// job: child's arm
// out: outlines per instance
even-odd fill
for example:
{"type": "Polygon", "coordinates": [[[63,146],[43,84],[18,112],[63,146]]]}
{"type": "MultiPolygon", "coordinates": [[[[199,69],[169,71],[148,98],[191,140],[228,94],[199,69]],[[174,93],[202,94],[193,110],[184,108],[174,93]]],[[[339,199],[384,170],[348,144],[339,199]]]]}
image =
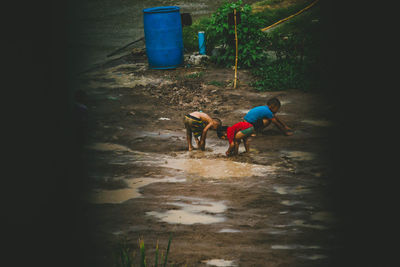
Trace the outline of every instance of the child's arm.
{"type": "Polygon", "coordinates": [[[226,152],[226,156],[228,156],[229,157],[231,153],[235,146],[235,143],[233,142],[232,141],[229,145],[228,150],[226,152]]]}
{"type": "Polygon", "coordinates": [[[212,123],[209,123],[203,130],[199,144],[199,146],[203,151],[205,148],[205,142],[207,134],[207,133],[209,129],[212,125],[212,123]]]}
{"type": "Polygon", "coordinates": [[[293,135],[293,132],[291,128],[290,128],[283,122],[277,117],[276,116],[271,119],[270,119],[272,123],[278,127],[284,134],[290,136],[288,135],[293,135]]]}

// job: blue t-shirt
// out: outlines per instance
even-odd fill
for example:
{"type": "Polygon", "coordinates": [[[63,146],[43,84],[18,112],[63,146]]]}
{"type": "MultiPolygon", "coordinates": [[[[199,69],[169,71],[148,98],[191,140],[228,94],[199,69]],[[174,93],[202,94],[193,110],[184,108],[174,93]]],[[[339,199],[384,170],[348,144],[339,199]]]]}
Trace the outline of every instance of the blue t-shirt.
{"type": "Polygon", "coordinates": [[[247,122],[251,123],[255,123],[258,119],[266,118],[270,119],[274,117],[273,113],[271,111],[268,106],[259,106],[252,109],[246,114],[244,118],[247,122]]]}

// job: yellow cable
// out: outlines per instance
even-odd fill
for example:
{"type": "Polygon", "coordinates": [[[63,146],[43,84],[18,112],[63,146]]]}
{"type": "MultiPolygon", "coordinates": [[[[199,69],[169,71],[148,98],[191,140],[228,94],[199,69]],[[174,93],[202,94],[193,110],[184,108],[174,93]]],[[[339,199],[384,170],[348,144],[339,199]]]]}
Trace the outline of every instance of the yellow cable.
{"type": "Polygon", "coordinates": [[[318,2],[320,0],[317,0],[315,1],[308,6],[294,14],[275,23],[269,26],[262,29],[261,30],[261,31],[265,31],[281,23],[294,17],[310,8],[318,2]]]}

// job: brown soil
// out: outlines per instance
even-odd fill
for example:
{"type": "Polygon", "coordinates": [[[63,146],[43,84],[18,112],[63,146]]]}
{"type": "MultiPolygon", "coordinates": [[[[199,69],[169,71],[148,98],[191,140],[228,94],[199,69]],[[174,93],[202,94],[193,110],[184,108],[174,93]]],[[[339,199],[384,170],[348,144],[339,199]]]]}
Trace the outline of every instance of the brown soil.
{"type": "Polygon", "coordinates": [[[170,233],[173,238],[167,263],[177,266],[206,266],[207,261],[216,260],[238,266],[324,266],[332,261],[337,250],[337,220],[330,196],[331,170],[330,157],[330,133],[335,125],[330,116],[332,105],[322,93],[291,90],[268,92],[258,92],[249,85],[254,78],[247,70],[238,70],[239,84],[236,90],[232,88],[233,70],[219,68],[211,64],[199,66],[184,67],[172,70],[148,70],[143,54],[133,53],[128,56],[81,75],[81,88],[88,94],[89,124],[88,137],[84,152],[88,181],[86,216],[90,222],[91,263],[95,266],[113,266],[118,246],[124,240],[136,254],[135,263],[139,261],[138,239],[144,238],[148,265],[153,265],[157,241],[161,251],[165,251],[170,233]],[[219,140],[213,130],[208,134],[206,151],[187,152],[183,116],[189,112],[200,110],[221,119],[224,125],[231,125],[242,120],[247,110],[255,106],[266,104],[266,100],[274,95],[281,100],[282,106],[277,115],[295,131],[293,136],[285,136],[276,128],[270,126],[251,139],[251,153],[227,159],[224,153],[228,145],[226,141],[219,140]]]}

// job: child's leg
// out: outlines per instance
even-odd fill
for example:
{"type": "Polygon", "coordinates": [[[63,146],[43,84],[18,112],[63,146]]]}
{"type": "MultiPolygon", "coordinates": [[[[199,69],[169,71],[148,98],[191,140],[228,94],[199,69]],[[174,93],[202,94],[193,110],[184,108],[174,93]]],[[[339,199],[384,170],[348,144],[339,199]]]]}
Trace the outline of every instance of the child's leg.
{"type": "Polygon", "coordinates": [[[198,137],[194,137],[195,143],[196,141],[197,148],[201,148],[199,146],[199,144],[200,141],[198,137]]]}
{"type": "Polygon", "coordinates": [[[193,150],[192,141],[192,133],[189,122],[185,120],[185,121],[186,135],[188,146],[188,150],[191,151],[193,150]]]}
{"type": "Polygon", "coordinates": [[[188,146],[188,150],[191,151],[193,150],[192,141],[192,134],[190,128],[186,128],[186,134],[188,146]]]}
{"type": "Polygon", "coordinates": [[[239,144],[240,144],[240,140],[243,139],[244,144],[246,152],[248,152],[250,151],[249,144],[249,136],[251,136],[254,132],[254,127],[251,127],[244,130],[238,132],[235,136],[235,140],[239,140],[239,144]]]}
{"type": "Polygon", "coordinates": [[[234,150],[233,154],[236,155],[238,155],[239,146],[241,142],[241,140],[239,139],[237,140],[235,140],[234,143],[234,150]]]}
{"type": "Polygon", "coordinates": [[[236,133],[234,140],[235,145],[234,149],[234,153],[237,155],[238,154],[239,146],[241,142],[241,141],[245,136],[245,134],[244,134],[240,131],[236,133]]]}
{"type": "Polygon", "coordinates": [[[246,153],[247,152],[249,152],[250,150],[249,142],[250,144],[249,139],[250,138],[246,137],[244,138],[243,139],[246,153]]]}
{"type": "Polygon", "coordinates": [[[262,121],[263,121],[263,125],[262,128],[265,128],[270,125],[271,121],[269,119],[263,118],[262,121]]]}

